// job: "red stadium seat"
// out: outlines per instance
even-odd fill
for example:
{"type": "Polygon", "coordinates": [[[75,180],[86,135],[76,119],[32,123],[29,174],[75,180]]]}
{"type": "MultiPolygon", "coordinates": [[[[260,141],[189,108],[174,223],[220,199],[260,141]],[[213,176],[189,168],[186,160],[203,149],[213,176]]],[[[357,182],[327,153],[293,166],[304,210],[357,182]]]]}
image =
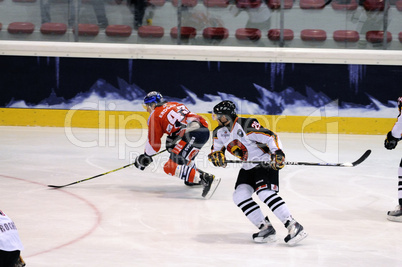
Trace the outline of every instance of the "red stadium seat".
{"type": "Polygon", "coordinates": [[[346,4],[342,4],[338,2],[333,0],[331,3],[332,8],[335,10],[356,10],[358,6],[357,0],[351,0],[350,3],[346,4]]]}
{"type": "Polygon", "coordinates": [[[209,7],[227,7],[229,4],[229,0],[203,0],[203,2],[204,6],[209,7]]]}
{"type": "MultiPolygon", "coordinates": [[[[272,9],[279,9],[280,7],[281,0],[268,0],[267,3],[268,7],[272,9]]],[[[291,9],[293,6],[293,0],[284,0],[284,9],[291,9]]]]}
{"type": "Polygon", "coordinates": [[[303,9],[323,9],[325,6],[325,0],[300,0],[300,8],[303,9]]]}
{"type": "Polygon", "coordinates": [[[203,36],[205,39],[218,40],[227,39],[229,35],[229,30],[223,27],[208,27],[203,30],[203,36]]]}
{"type": "Polygon", "coordinates": [[[2,23],[0,23],[0,32],[2,29],[2,23]]]}
{"type": "Polygon", "coordinates": [[[132,28],[130,26],[126,25],[110,25],[105,29],[105,33],[107,36],[116,37],[128,37],[130,36],[132,32],[132,28]]]}
{"type": "MultiPolygon", "coordinates": [[[[270,29],[268,32],[268,39],[272,41],[279,41],[280,39],[280,29],[270,29]]],[[[293,40],[294,36],[294,34],[293,30],[289,29],[284,29],[283,32],[283,37],[285,41],[289,41],[293,40]]]]}
{"type": "MultiPolygon", "coordinates": [[[[197,5],[197,0],[181,0],[181,5],[187,7],[193,7],[197,5]]],[[[172,0],[172,2],[173,6],[177,7],[178,5],[178,0],[172,0]]]]}
{"type": "Polygon", "coordinates": [[[261,30],[260,30],[256,28],[238,28],[235,33],[235,37],[240,40],[249,40],[256,41],[260,39],[261,37],[261,30]]]}
{"type": "Polygon", "coordinates": [[[236,7],[239,8],[257,8],[261,6],[262,2],[261,0],[236,0],[236,7]]]}
{"type": "Polygon", "coordinates": [[[399,40],[402,44],[402,32],[399,32],[398,37],[399,40]]]}
{"type": "Polygon", "coordinates": [[[156,38],[160,38],[164,36],[164,28],[159,26],[147,25],[145,25],[138,28],[138,36],[142,37],[143,38],[147,37],[156,38]]]}
{"type": "MultiPolygon", "coordinates": [[[[95,24],[78,24],[78,35],[81,36],[97,36],[99,32],[99,26],[95,24]]],[[[73,33],[75,33],[75,27],[73,27],[73,33]]]]}
{"type": "Polygon", "coordinates": [[[400,0],[396,2],[395,5],[398,11],[402,11],[402,0],[400,0]]]}
{"type": "MultiPolygon", "coordinates": [[[[180,33],[181,39],[185,39],[194,38],[196,35],[196,29],[193,27],[181,27],[180,33]]],[[[174,38],[178,38],[178,29],[177,27],[173,27],[170,32],[171,37],[174,38]]]]}
{"type": "Polygon", "coordinates": [[[42,34],[55,35],[64,35],[67,31],[67,25],[63,23],[52,23],[48,22],[50,23],[43,23],[40,28],[40,30],[42,34]]]}
{"type": "MultiPolygon", "coordinates": [[[[370,11],[383,11],[385,7],[385,1],[383,0],[366,0],[363,2],[363,6],[365,10],[370,11]]],[[[389,4],[388,7],[389,9],[389,4]]]]}
{"type": "Polygon", "coordinates": [[[357,31],[353,30],[338,30],[333,32],[333,39],[338,42],[355,42],[359,41],[360,37],[359,33],[357,31]]]}
{"type": "Polygon", "coordinates": [[[27,22],[13,22],[8,25],[8,32],[11,34],[29,34],[33,33],[35,27],[33,23],[27,22]]]}
{"type": "Polygon", "coordinates": [[[326,33],[324,30],[318,29],[306,29],[301,31],[301,39],[304,41],[325,41],[327,37],[326,33]]]}
{"type": "MultiPolygon", "coordinates": [[[[382,31],[368,31],[366,34],[366,40],[371,43],[382,43],[383,41],[384,36],[384,32],[382,31]]],[[[392,41],[392,34],[389,32],[387,32],[387,37],[386,35],[387,43],[388,43],[392,41]]]]}

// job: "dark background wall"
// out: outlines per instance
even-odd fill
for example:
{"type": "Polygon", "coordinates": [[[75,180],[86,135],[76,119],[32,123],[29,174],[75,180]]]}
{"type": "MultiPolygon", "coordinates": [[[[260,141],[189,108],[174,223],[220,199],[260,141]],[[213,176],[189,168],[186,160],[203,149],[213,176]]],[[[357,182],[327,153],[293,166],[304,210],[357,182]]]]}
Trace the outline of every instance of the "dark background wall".
{"type": "Polygon", "coordinates": [[[80,93],[88,91],[97,80],[102,79],[118,88],[118,77],[131,84],[135,84],[145,91],[159,90],[165,95],[181,98],[187,96],[182,89],[183,85],[201,97],[205,94],[216,94],[218,91],[235,95],[241,98],[256,102],[259,95],[253,84],[257,84],[273,92],[279,92],[287,88],[293,88],[301,94],[306,94],[306,86],[325,94],[332,99],[337,99],[341,102],[348,102],[364,105],[369,103],[368,94],[385,104],[390,100],[394,101],[401,95],[402,73],[402,66],[385,66],[369,65],[365,66],[320,64],[299,64],[216,62],[152,60],[70,58],[8,56],[0,56],[0,106],[5,107],[12,100],[23,100],[33,105],[48,97],[53,90],[59,96],[69,99],[80,93]]]}

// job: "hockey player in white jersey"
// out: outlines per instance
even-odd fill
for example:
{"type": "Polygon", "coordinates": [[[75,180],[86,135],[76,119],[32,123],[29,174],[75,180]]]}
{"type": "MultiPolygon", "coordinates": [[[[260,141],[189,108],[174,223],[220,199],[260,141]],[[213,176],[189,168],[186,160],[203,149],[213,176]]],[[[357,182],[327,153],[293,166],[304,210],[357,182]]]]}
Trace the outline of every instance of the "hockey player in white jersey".
{"type": "MultiPolygon", "coordinates": [[[[391,150],[395,148],[400,140],[402,140],[402,118],[401,114],[402,106],[402,97],[398,97],[398,105],[399,113],[397,121],[390,132],[388,132],[387,136],[384,143],[385,148],[391,150]]],[[[401,159],[398,171],[398,197],[399,205],[392,211],[388,211],[387,218],[388,220],[393,221],[402,222],[402,157],[401,159]]]]}
{"type": "Polygon", "coordinates": [[[24,249],[20,239],[15,223],[5,213],[0,210],[0,267],[20,267],[25,266],[25,263],[19,253],[24,249]]]}
{"type": "Polygon", "coordinates": [[[254,241],[260,243],[271,242],[276,241],[276,231],[269,220],[268,216],[264,216],[259,206],[252,198],[253,193],[256,193],[260,200],[267,205],[274,214],[284,225],[288,230],[288,234],[284,240],[288,245],[293,245],[304,239],[307,235],[302,225],[297,222],[292,216],[284,200],[278,195],[279,189],[279,170],[284,167],[285,155],[282,150],[282,145],[278,136],[273,132],[261,126],[256,118],[243,118],[237,116],[235,103],[229,101],[222,101],[213,108],[213,118],[218,121],[219,126],[213,131],[213,138],[212,151],[208,157],[215,167],[227,167],[225,155],[226,150],[231,154],[244,161],[261,161],[261,164],[249,163],[242,163],[242,167],[238,174],[233,195],[233,201],[240,208],[244,214],[260,231],[252,235],[254,241]],[[270,164],[263,164],[263,162],[270,162],[270,164]]]}

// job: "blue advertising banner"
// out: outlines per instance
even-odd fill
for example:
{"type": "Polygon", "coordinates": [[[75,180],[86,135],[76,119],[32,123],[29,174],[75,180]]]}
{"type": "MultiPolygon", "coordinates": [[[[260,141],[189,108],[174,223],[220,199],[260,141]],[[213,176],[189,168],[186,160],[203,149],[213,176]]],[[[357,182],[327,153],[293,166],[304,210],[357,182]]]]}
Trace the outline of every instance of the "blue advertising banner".
{"type": "Polygon", "coordinates": [[[401,95],[402,67],[398,66],[321,64],[259,63],[155,60],[40,57],[2,56],[0,62],[0,107],[19,108],[72,109],[86,108],[88,102],[105,101],[107,105],[113,103],[113,110],[132,111],[142,111],[142,99],[147,92],[155,90],[160,91],[167,100],[178,100],[185,103],[195,112],[208,113],[217,102],[229,99],[238,104],[240,114],[297,115],[307,115],[318,108],[327,105],[336,106],[339,116],[395,118],[396,114],[396,100],[401,95]]]}

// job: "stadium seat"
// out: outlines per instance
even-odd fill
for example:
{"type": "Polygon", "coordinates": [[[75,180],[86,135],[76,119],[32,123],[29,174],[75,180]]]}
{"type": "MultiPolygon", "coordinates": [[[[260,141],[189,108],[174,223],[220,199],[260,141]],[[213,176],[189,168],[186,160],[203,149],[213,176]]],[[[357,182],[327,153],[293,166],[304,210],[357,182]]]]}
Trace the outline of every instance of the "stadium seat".
{"type": "Polygon", "coordinates": [[[257,8],[261,6],[262,2],[261,0],[236,0],[236,7],[239,8],[257,8]]]}
{"type": "Polygon", "coordinates": [[[337,1],[335,1],[333,0],[331,3],[332,8],[335,10],[356,10],[358,6],[358,4],[357,0],[352,0],[348,3],[340,3],[337,1]]]}
{"type": "Polygon", "coordinates": [[[249,40],[256,41],[260,39],[261,37],[261,30],[260,30],[256,28],[238,28],[235,33],[235,37],[240,40],[249,40]]]}
{"type": "Polygon", "coordinates": [[[164,36],[164,28],[160,26],[146,25],[142,26],[141,25],[138,29],[138,36],[145,38],[151,37],[152,38],[160,38],[164,36]]]}
{"type": "MultiPolygon", "coordinates": [[[[268,32],[268,39],[272,41],[279,41],[280,39],[280,29],[270,29],[268,32]]],[[[289,29],[284,29],[283,32],[283,37],[285,41],[289,41],[293,40],[294,36],[294,34],[293,30],[289,29]]]]}
{"type": "MultiPolygon", "coordinates": [[[[181,5],[185,7],[193,7],[197,5],[197,0],[181,0],[181,5]]],[[[177,7],[178,5],[178,0],[172,0],[172,2],[173,6],[177,7]]]]}
{"type": "Polygon", "coordinates": [[[164,5],[166,1],[167,0],[148,0],[148,4],[154,6],[158,6],[160,7],[164,5]]]}
{"type": "Polygon", "coordinates": [[[0,23],[0,32],[2,29],[2,23],[0,23]]]}
{"type": "MultiPolygon", "coordinates": [[[[194,38],[196,35],[196,29],[193,27],[181,27],[180,35],[181,39],[187,39],[194,38]]],[[[178,29],[177,27],[173,27],[170,32],[170,36],[173,38],[178,38],[178,29]]]]}
{"type": "Polygon", "coordinates": [[[300,0],[300,8],[303,9],[323,9],[325,6],[325,0],[300,0]]]}
{"type": "MultiPolygon", "coordinates": [[[[364,0],[363,5],[364,9],[367,11],[383,11],[385,6],[385,1],[383,0],[364,0]]],[[[389,4],[388,7],[389,9],[389,4]]]]}
{"type": "Polygon", "coordinates": [[[306,29],[301,31],[301,39],[304,41],[325,41],[327,37],[326,33],[324,30],[318,29],[306,29]]]}
{"type": "Polygon", "coordinates": [[[40,28],[40,30],[42,34],[53,35],[64,35],[67,31],[67,25],[63,23],[52,23],[48,22],[50,23],[43,23],[40,28]]]}
{"type": "MultiPolygon", "coordinates": [[[[279,9],[280,7],[281,0],[268,0],[267,3],[268,7],[271,9],[279,9]]],[[[293,0],[284,0],[284,9],[291,9],[293,6],[293,0]]]]}
{"type": "Polygon", "coordinates": [[[33,23],[27,22],[13,22],[8,25],[8,29],[7,29],[10,34],[29,34],[33,33],[35,27],[33,23]]]}
{"type": "Polygon", "coordinates": [[[229,4],[229,0],[203,0],[203,2],[204,6],[209,7],[222,7],[224,8],[228,6],[229,4]]]}
{"type": "Polygon", "coordinates": [[[106,35],[112,37],[128,37],[131,35],[132,31],[132,27],[131,27],[127,25],[110,25],[106,27],[105,32],[106,35]]]}
{"type": "MultiPolygon", "coordinates": [[[[368,31],[366,34],[366,40],[371,43],[382,43],[383,41],[384,36],[384,32],[382,31],[368,31]]],[[[388,43],[392,41],[392,35],[391,33],[387,31],[387,37],[386,35],[387,43],[388,43]]]]}
{"type": "Polygon", "coordinates": [[[399,40],[402,44],[402,32],[399,32],[398,37],[399,40]]]}
{"type": "MultiPolygon", "coordinates": [[[[81,36],[97,36],[99,32],[99,26],[95,24],[78,24],[78,35],[81,36]]],[[[73,33],[75,33],[75,27],[73,27],[73,33]]]]}
{"type": "Polygon", "coordinates": [[[218,40],[227,39],[229,35],[229,30],[223,27],[208,27],[203,30],[203,36],[205,39],[218,40]]]}
{"type": "Polygon", "coordinates": [[[396,2],[395,5],[398,11],[402,11],[402,0],[400,0],[396,2]]]}
{"type": "Polygon", "coordinates": [[[359,41],[360,37],[359,33],[357,31],[353,30],[338,30],[333,32],[333,39],[338,42],[355,42],[359,41]]]}

